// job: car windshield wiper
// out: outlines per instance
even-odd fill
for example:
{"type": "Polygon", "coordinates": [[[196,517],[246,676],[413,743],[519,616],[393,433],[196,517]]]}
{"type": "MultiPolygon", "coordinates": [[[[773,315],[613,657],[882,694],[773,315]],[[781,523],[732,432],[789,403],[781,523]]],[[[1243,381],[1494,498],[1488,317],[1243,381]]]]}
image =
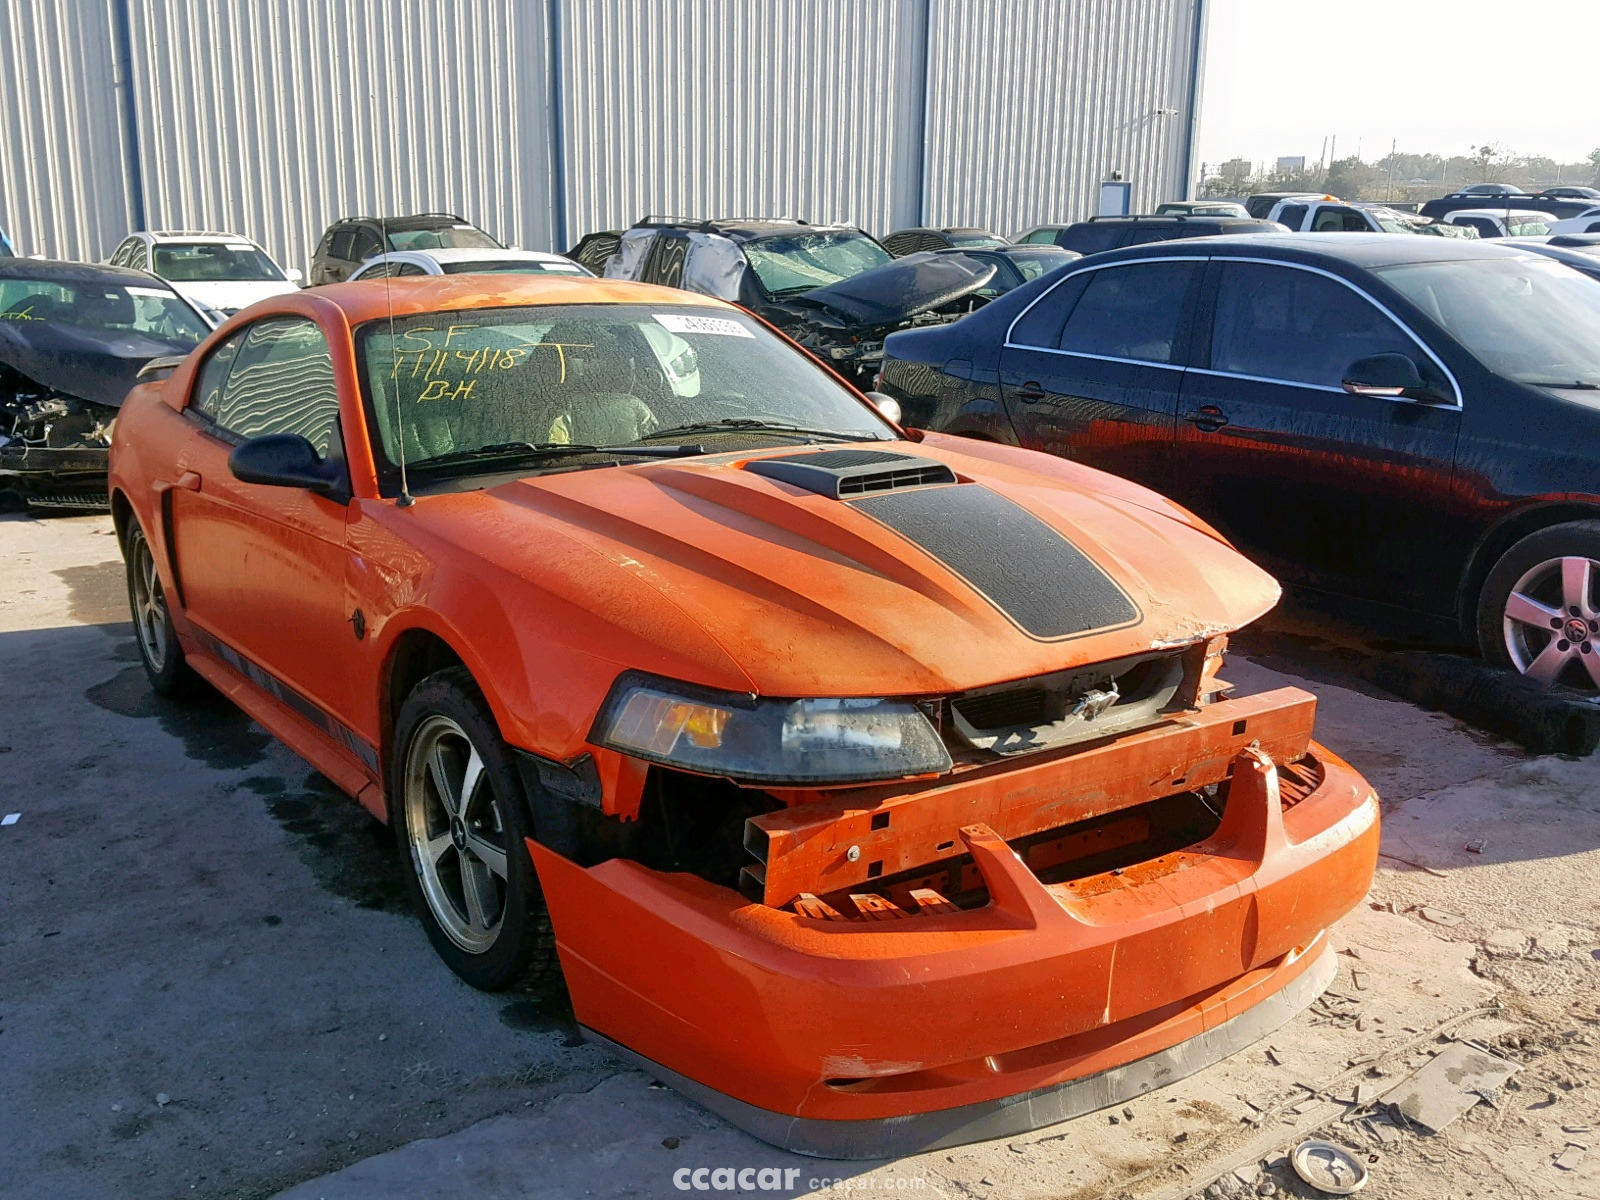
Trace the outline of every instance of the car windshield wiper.
{"type": "Polygon", "coordinates": [[[660,437],[683,436],[699,433],[746,430],[761,432],[772,432],[842,441],[878,440],[869,434],[847,434],[836,431],[808,428],[788,423],[752,418],[726,418],[721,420],[692,423],[654,432],[646,436],[651,438],[660,437]]]}
{"type": "Polygon", "coordinates": [[[1524,381],[1530,386],[1558,389],[1573,390],[1600,390],[1600,383],[1581,381],[1561,381],[1541,380],[1539,381],[1524,381]]]}
{"type": "Polygon", "coordinates": [[[408,462],[408,468],[429,468],[467,463],[488,459],[558,457],[593,455],[605,456],[609,455],[666,458],[706,454],[705,448],[695,443],[663,446],[649,445],[600,446],[583,444],[510,441],[454,451],[408,462]]]}

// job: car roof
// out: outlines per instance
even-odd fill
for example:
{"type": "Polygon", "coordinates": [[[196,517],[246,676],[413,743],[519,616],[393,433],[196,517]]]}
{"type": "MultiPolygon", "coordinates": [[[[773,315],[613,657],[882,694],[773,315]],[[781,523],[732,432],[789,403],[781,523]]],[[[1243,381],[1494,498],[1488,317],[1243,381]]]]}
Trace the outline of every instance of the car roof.
{"type": "Polygon", "coordinates": [[[715,218],[705,219],[657,217],[646,217],[632,226],[627,232],[658,230],[673,230],[716,233],[739,242],[748,241],[766,237],[811,232],[830,232],[839,231],[862,232],[856,226],[839,223],[815,224],[800,220],[785,218],[715,218]]]}
{"type": "Polygon", "coordinates": [[[176,293],[166,281],[146,272],[127,268],[67,261],[17,257],[5,259],[0,268],[0,276],[11,279],[34,279],[47,282],[80,283],[106,283],[157,287],[176,293]]]}
{"type": "Polygon", "coordinates": [[[1498,245],[1500,239],[1468,239],[1401,236],[1385,233],[1344,232],[1339,234],[1294,232],[1266,237],[1258,235],[1231,235],[1158,242],[1091,255],[1094,264],[1159,256],[1270,257],[1314,266],[1337,262],[1364,269],[1408,263],[1495,258],[1517,253],[1515,249],[1498,245]]]}
{"type": "Polygon", "coordinates": [[[1552,213],[1540,210],[1493,207],[1455,210],[1445,216],[1446,221],[1453,217],[1466,216],[1479,216],[1503,218],[1510,217],[1530,217],[1540,220],[1550,220],[1552,213]]]}
{"type": "Polygon", "coordinates": [[[371,224],[380,225],[388,232],[402,232],[448,228],[463,226],[477,227],[463,217],[446,213],[425,213],[403,216],[352,216],[342,217],[333,225],[358,224],[371,224]]]}
{"type": "Polygon", "coordinates": [[[156,243],[169,240],[181,240],[187,242],[246,242],[253,246],[257,245],[253,240],[243,235],[224,231],[174,230],[147,230],[135,232],[132,236],[138,236],[156,243]]]}
{"type": "Polygon", "coordinates": [[[704,295],[666,287],[572,275],[493,274],[390,277],[382,287],[375,281],[336,283],[278,297],[262,303],[281,305],[283,310],[302,311],[301,302],[326,302],[340,309],[349,323],[355,324],[391,315],[402,316],[450,310],[543,305],[613,304],[700,306],[738,311],[733,305],[704,295]]]}
{"type": "Polygon", "coordinates": [[[563,255],[549,252],[515,249],[473,248],[438,248],[425,250],[391,251],[377,256],[362,266],[367,266],[373,261],[405,262],[409,259],[428,259],[440,264],[465,261],[475,262],[490,261],[533,261],[571,264],[572,260],[563,255]]]}

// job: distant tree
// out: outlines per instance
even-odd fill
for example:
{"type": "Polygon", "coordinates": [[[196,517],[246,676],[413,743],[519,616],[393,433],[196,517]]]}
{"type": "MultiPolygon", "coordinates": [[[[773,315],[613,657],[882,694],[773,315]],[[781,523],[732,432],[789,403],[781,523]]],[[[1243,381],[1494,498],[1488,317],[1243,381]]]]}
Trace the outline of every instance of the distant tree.
{"type": "Polygon", "coordinates": [[[1591,151],[1587,161],[1593,166],[1594,170],[1593,186],[1600,187],[1600,148],[1591,151]]]}
{"type": "Polygon", "coordinates": [[[1518,164],[1518,159],[1510,153],[1499,143],[1492,143],[1475,146],[1471,160],[1474,179],[1467,182],[1503,182],[1512,168],[1518,164]]]}
{"type": "Polygon", "coordinates": [[[1329,168],[1324,184],[1325,191],[1343,199],[1352,200],[1375,195],[1381,197],[1382,193],[1379,189],[1379,181],[1386,178],[1387,174],[1353,156],[1348,158],[1335,161],[1329,168]]]}

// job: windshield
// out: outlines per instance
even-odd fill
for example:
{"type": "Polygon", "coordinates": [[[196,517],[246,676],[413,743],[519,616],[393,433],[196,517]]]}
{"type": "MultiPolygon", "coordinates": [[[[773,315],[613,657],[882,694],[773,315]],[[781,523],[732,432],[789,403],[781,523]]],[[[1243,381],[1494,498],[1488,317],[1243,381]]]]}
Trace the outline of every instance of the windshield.
{"type": "MultiPolygon", "coordinates": [[[[715,423],[728,422],[747,446],[763,436],[747,427],[756,421],[871,440],[893,438],[895,432],[827,372],[739,310],[694,306],[566,305],[449,311],[369,322],[358,334],[358,352],[384,459],[395,465],[403,445],[408,471],[427,477],[429,459],[455,458],[439,472],[465,475],[487,468],[458,461],[463,452],[509,444],[611,446],[635,444],[686,426],[710,424],[713,430],[681,438],[691,444],[716,435],[715,423]]],[[[777,433],[767,444],[793,442],[793,434],[777,433]]],[[[571,459],[558,459],[550,466],[571,467],[571,459]]]]}
{"type": "Polygon", "coordinates": [[[444,248],[502,248],[496,240],[482,231],[469,225],[459,225],[441,228],[412,230],[388,230],[389,249],[402,251],[439,249],[444,248]]]}
{"type": "Polygon", "coordinates": [[[803,292],[835,283],[891,261],[891,256],[877,243],[858,231],[819,231],[768,237],[746,243],[743,248],[748,263],[769,294],[776,295],[803,292]]]}
{"type": "Polygon", "coordinates": [[[0,322],[43,322],[86,330],[142,334],[187,346],[198,344],[211,329],[179,296],[164,288],[94,282],[60,282],[0,276],[0,322]]]}
{"type": "Polygon", "coordinates": [[[285,276],[265,253],[250,242],[231,242],[161,243],[152,248],[154,274],[176,282],[284,281],[285,276]]]}
{"type": "Polygon", "coordinates": [[[953,232],[945,235],[952,247],[973,248],[983,248],[1001,246],[1009,244],[1005,239],[998,236],[986,233],[976,233],[953,232]]]}
{"type": "Polygon", "coordinates": [[[440,263],[445,274],[485,274],[490,273],[587,275],[586,271],[574,262],[559,263],[534,260],[488,260],[473,262],[469,261],[440,263]]]}
{"type": "Polygon", "coordinates": [[[1077,260],[1079,256],[1065,249],[1040,247],[1026,252],[1012,252],[1005,255],[1019,271],[1025,280],[1030,280],[1064,265],[1077,260]]]}
{"type": "Polygon", "coordinates": [[[1387,210],[1369,210],[1369,214],[1383,231],[1393,233],[1408,233],[1417,234],[1422,232],[1423,227],[1427,222],[1418,218],[1408,218],[1398,213],[1387,210]]]}
{"type": "Polygon", "coordinates": [[[1509,236],[1541,236],[1549,233],[1549,222],[1545,220],[1537,220],[1529,218],[1513,218],[1508,224],[1508,230],[1509,236]]]}
{"type": "Polygon", "coordinates": [[[1456,260],[1375,268],[1376,273],[1452,335],[1491,371],[1519,382],[1549,386],[1600,385],[1600,282],[1546,258],[1522,257],[1456,260]]]}

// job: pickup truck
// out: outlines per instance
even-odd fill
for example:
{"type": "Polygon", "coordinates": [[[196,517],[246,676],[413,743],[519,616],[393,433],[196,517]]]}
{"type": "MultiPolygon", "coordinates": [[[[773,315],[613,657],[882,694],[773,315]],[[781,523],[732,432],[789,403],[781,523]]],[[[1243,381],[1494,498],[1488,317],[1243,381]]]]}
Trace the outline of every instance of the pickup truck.
{"type": "Polygon", "coordinates": [[[1297,232],[1367,232],[1443,234],[1447,236],[1469,236],[1439,228],[1422,217],[1370,202],[1347,202],[1325,198],[1287,197],[1274,204],[1270,218],[1297,232]]]}

